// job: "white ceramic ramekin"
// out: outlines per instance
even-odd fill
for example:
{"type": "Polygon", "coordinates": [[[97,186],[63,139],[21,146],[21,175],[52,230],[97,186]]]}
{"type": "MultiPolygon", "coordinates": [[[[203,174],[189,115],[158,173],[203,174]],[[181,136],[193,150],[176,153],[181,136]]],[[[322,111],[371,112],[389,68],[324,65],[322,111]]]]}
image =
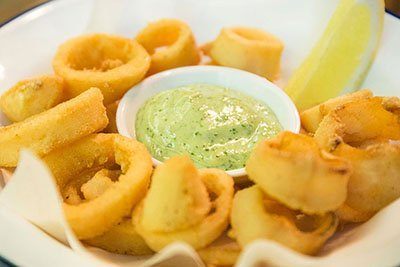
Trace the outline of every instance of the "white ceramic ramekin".
{"type": "MultiPolygon", "coordinates": [[[[300,131],[300,120],[298,112],[294,104],[291,100],[281,89],[271,82],[266,79],[254,74],[240,70],[231,68],[215,66],[192,66],[173,69],[158,73],[147,78],[127,92],[121,100],[117,112],[116,122],[119,133],[124,136],[135,138],[135,128],[136,114],[140,107],[152,96],[162,91],[182,86],[199,83],[217,85],[244,93],[267,104],[276,115],[284,130],[291,131],[297,133],[300,131]]],[[[244,176],[246,173],[244,168],[226,171],[228,174],[234,177],[244,176]]],[[[157,165],[161,163],[158,159],[153,158],[153,164],[157,165]]]]}

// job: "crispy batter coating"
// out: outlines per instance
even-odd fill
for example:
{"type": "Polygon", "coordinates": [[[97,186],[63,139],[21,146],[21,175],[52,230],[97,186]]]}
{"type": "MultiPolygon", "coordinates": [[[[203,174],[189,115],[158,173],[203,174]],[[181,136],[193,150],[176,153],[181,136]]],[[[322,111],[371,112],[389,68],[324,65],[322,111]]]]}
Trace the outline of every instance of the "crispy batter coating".
{"type": "Polygon", "coordinates": [[[381,140],[400,140],[400,121],[397,115],[385,109],[382,103],[382,98],[376,97],[372,98],[362,99],[358,101],[347,103],[332,111],[323,119],[315,134],[315,140],[323,147],[329,151],[335,150],[337,146],[343,142],[355,147],[361,146],[366,142],[381,140]]]}
{"type": "Polygon", "coordinates": [[[215,241],[211,244],[205,248],[201,249],[197,251],[202,260],[209,266],[233,266],[236,262],[241,252],[240,246],[233,240],[226,237],[222,237],[215,241]]]}
{"type": "Polygon", "coordinates": [[[22,121],[27,118],[47,110],[59,104],[65,99],[64,84],[62,78],[54,75],[46,75],[20,81],[2,95],[0,97],[0,108],[9,119],[14,122],[22,121]]]}
{"type": "Polygon", "coordinates": [[[207,215],[210,211],[211,205],[208,192],[206,187],[200,178],[196,168],[187,157],[177,157],[168,161],[168,164],[159,167],[155,172],[153,179],[154,180],[144,202],[141,218],[141,223],[150,231],[171,232],[180,229],[184,229],[200,223],[207,215]],[[157,201],[152,201],[152,199],[157,199],[157,201]],[[159,203],[163,203],[161,207],[159,203]],[[159,211],[162,207],[162,212],[159,211]]]}
{"type": "Polygon", "coordinates": [[[335,109],[347,103],[348,103],[364,99],[372,98],[372,92],[369,90],[361,90],[356,92],[337,97],[329,100],[319,105],[313,107],[306,110],[301,113],[301,119],[302,125],[305,130],[310,133],[315,133],[320,123],[323,119],[330,111],[335,109]]]}
{"type": "Polygon", "coordinates": [[[59,47],[53,61],[53,68],[56,74],[64,78],[66,85],[66,89],[69,97],[73,97],[78,95],[91,87],[98,87],[104,95],[104,103],[109,104],[118,100],[133,86],[142,80],[150,66],[150,57],[144,48],[134,40],[113,35],[103,34],[89,34],[73,38],[68,40],[59,47]]]}
{"type": "Polygon", "coordinates": [[[103,103],[103,97],[99,89],[93,88],[72,99],[60,104],[55,107],[36,115],[30,117],[26,120],[3,127],[0,127],[0,166],[7,167],[14,167],[18,164],[19,152],[22,148],[28,148],[41,157],[60,147],[62,147],[90,134],[101,130],[107,125],[108,121],[103,103]]]}
{"type": "Polygon", "coordinates": [[[165,70],[184,66],[197,65],[200,60],[200,54],[198,49],[192,32],[189,26],[185,23],[176,19],[162,19],[149,24],[136,36],[136,40],[144,47],[151,56],[151,65],[147,75],[150,75],[165,70]]]}
{"type": "Polygon", "coordinates": [[[263,192],[259,186],[254,186],[237,192],[234,197],[231,215],[231,224],[236,238],[241,247],[243,247],[255,240],[264,238],[272,240],[282,244],[302,253],[309,254],[315,254],[328,238],[333,235],[338,225],[338,221],[334,213],[329,213],[322,215],[316,215],[310,216],[291,210],[279,203],[267,197],[263,192]]]}
{"type": "Polygon", "coordinates": [[[347,160],[352,164],[354,171],[349,180],[348,187],[348,193],[345,206],[338,210],[338,214],[342,220],[358,222],[366,220],[378,211],[396,199],[400,196],[400,145],[396,140],[400,140],[400,123],[398,115],[391,112],[399,109],[394,106],[397,101],[385,102],[384,98],[374,97],[345,104],[329,113],[322,121],[314,136],[315,140],[323,147],[338,156],[347,160]]]}
{"type": "Polygon", "coordinates": [[[117,179],[121,173],[120,170],[101,169],[101,170],[96,173],[92,178],[81,186],[81,191],[84,197],[84,199],[88,200],[92,200],[100,196],[108,189],[113,186],[113,180],[117,179]]]}
{"type": "Polygon", "coordinates": [[[364,222],[370,219],[375,213],[373,212],[362,212],[354,209],[345,204],[344,204],[335,212],[343,224],[344,223],[359,223],[364,222]]]}
{"type": "Polygon", "coordinates": [[[152,182],[148,193],[142,203],[135,208],[133,218],[134,223],[138,232],[144,239],[150,248],[157,252],[169,244],[178,241],[186,242],[196,249],[204,248],[218,238],[226,229],[228,225],[228,220],[233,194],[233,180],[224,171],[216,169],[203,169],[198,172],[188,157],[179,156],[169,159],[162,165],[158,166],[152,178],[152,182]],[[203,194],[208,191],[208,196],[203,194]]]}
{"type": "Polygon", "coordinates": [[[136,231],[131,219],[126,217],[125,219],[113,227],[104,234],[90,239],[84,240],[85,243],[89,245],[101,248],[107,251],[120,254],[133,255],[148,255],[154,253],[147,245],[143,239],[136,231]]]}
{"type": "Polygon", "coordinates": [[[259,75],[265,77],[269,80],[273,81],[279,78],[281,56],[284,46],[282,42],[276,37],[259,29],[246,27],[234,27],[232,28],[223,28],[215,41],[209,46],[204,47],[203,51],[210,54],[208,55],[219,65],[226,66],[245,70],[259,75]]]}
{"type": "Polygon", "coordinates": [[[347,206],[361,213],[375,213],[399,197],[400,197],[400,144],[381,143],[381,144],[370,145],[363,149],[355,148],[345,144],[340,144],[333,153],[338,156],[348,160],[353,164],[354,171],[349,181],[348,188],[348,195],[346,201],[347,206]]]}
{"type": "MultiPolygon", "coordinates": [[[[79,202],[78,204],[64,203],[64,209],[69,223],[79,239],[88,239],[101,235],[110,229],[125,217],[129,215],[134,205],[144,196],[149,182],[152,169],[151,157],[144,145],[134,140],[123,137],[117,134],[95,134],[82,139],[70,145],[54,151],[45,157],[44,160],[48,165],[61,189],[76,179],[79,179],[81,175],[85,176],[85,171],[100,170],[105,168],[112,170],[116,164],[120,166],[121,174],[115,182],[104,188],[102,193],[92,199],[79,202]]],[[[107,175],[110,180],[116,179],[112,173],[102,171],[93,177],[97,177],[107,175]]]]}
{"type": "Polygon", "coordinates": [[[293,209],[298,209],[308,214],[320,214],[335,210],[342,205],[346,198],[347,192],[347,185],[351,172],[351,166],[347,161],[332,155],[320,149],[315,141],[310,137],[287,132],[283,132],[274,139],[266,140],[259,143],[255,148],[247,161],[246,168],[249,178],[257,184],[270,196],[293,209]]]}

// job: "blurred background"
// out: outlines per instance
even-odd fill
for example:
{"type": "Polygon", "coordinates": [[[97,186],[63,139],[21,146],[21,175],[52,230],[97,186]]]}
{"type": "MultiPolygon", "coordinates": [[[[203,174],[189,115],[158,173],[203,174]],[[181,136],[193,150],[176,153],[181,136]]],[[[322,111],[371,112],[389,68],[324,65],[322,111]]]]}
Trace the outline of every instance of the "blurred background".
{"type": "MultiPolygon", "coordinates": [[[[12,18],[16,15],[40,4],[49,1],[47,0],[0,0],[0,25],[12,18]]],[[[386,9],[390,12],[400,17],[400,0],[385,0],[386,4],[386,9]]],[[[320,0],[323,1],[325,0],[320,0]]]]}
{"type": "Polygon", "coordinates": [[[400,17],[400,0],[386,0],[386,9],[390,12],[400,17]]]}

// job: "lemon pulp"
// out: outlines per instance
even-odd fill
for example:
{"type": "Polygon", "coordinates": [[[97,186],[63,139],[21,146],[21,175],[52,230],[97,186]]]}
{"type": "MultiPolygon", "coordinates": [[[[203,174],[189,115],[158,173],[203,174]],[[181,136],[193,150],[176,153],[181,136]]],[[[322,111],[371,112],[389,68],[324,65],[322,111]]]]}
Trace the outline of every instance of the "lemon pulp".
{"type": "Polygon", "coordinates": [[[328,99],[336,96],[345,91],[351,91],[358,88],[368,70],[374,56],[378,43],[381,29],[381,25],[374,27],[373,23],[382,24],[383,16],[383,8],[378,2],[378,19],[374,21],[372,10],[376,7],[367,4],[366,1],[342,0],[330,21],[322,37],[315,46],[310,54],[291,78],[285,90],[293,100],[300,111],[318,104],[328,99]]]}

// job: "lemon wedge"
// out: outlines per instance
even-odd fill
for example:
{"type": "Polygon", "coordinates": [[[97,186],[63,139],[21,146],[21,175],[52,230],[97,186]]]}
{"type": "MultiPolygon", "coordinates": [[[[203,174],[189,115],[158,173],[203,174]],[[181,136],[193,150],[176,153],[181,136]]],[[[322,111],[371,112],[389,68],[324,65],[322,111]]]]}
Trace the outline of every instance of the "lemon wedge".
{"type": "Polygon", "coordinates": [[[384,0],[341,0],[326,28],[324,33],[310,53],[290,79],[285,89],[286,92],[292,99],[300,111],[318,104],[332,97],[358,89],[367,73],[377,51],[383,27],[384,9],[384,0]]]}

